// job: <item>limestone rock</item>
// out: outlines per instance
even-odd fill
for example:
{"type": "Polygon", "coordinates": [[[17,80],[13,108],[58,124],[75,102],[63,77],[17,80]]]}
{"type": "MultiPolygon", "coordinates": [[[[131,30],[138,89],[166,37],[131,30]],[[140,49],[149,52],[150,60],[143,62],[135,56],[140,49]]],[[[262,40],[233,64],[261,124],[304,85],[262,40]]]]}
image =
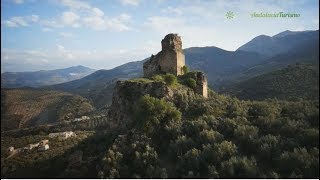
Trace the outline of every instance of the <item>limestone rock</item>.
{"type": "Polygon", "coordinates": [[[168,99],[173,96],[173,92],[165,83],[152,81],[143,82],[136,80],[130,80],[126,81],[118,81],[115,87],[111,106],[109,112],[109,116],[116,120],[115,124],[110,126],[119,126],[123,127],[128,126],[132,123],[133,119],[133,112],[136,105],[140,98],[144,95],[148,94],[151,96],[158,98],[163,98],[168,99]]]}

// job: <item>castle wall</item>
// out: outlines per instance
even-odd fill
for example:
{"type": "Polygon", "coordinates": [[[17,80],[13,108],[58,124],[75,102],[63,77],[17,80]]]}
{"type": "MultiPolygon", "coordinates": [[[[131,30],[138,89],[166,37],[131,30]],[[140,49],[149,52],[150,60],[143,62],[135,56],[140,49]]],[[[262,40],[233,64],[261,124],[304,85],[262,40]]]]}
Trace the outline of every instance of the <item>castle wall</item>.
{"type": "Polygon", "coordinates": [[[153,56],[149,59],[151,60],[146,61],[143,65],[144,78],[145,77],[149,77],[153,75],[155,73],[159,72],[159,65],[160,67],[159,62],[159,57],[157,56],[153,56]]]}
{"type": "Polygon", "coordinates": [[[196,93],[201,95],[206,98],[208,97],[207,79],[206,78],[204,74],[205,73],[199,72],[197,72],[196,78],[196,82],[197,84],[195,90],[196,93]]]}
{"type": "Polygon", "coordinates": [[[177,67],[177,53],[175,51],[171,50],[166,50],[168,51],[162,51],[159,63],[161,68],[161,71],[169,73],[176,75],[177,73],[176,69],[177,67]]]}
{"type": "Polygon", "coordinates": [[[183,75],[183,66],[185,66],[185,56],[182,51],[178,51],[180,52],[177,52],[177,75],[183,75]]]}
{"type": "MultiPolygon", "coordinates": [[[[169,34],[161,41],[162,49],[156,56],[152,55],[150,59],[143,64],[144,77],[149,77],[160,72],[170,73],[176,75],[183,75],[183,66],[185,66],[185,57],[183,53],[182,46],[181,38],[176,34],[169,34]]],[[[194,77],[196,81],[197,85],[195,89],[194,89],[196,93],[201,95],[206,98],[208,95],[207,80],[205,76],[202,72],[197,72],[194,77]]]]}
{"type": "Polygon", "coordinates": [[[152,56],[148,61],[144,63],[144,76],[147,77],[159,72],[163,72],[170,73],[176,75],[181,75],[183,74],[182,67],[185,66],[185,57],[183,53],[182,47],[182,43],[180,37],[175,34],[169,34],[161,41],[162,47],[162,51],[159,52],[156,56],[152,56]]]}
{"type": "Polygon", "coordinates": [[[207,83],[207,79],[205,77],[205,81],[203,81],[202,87],[203,91],[202,92],[203,97],[207,98],[208,96],[208,88],[206,87],[208,87],[207,83]]]}

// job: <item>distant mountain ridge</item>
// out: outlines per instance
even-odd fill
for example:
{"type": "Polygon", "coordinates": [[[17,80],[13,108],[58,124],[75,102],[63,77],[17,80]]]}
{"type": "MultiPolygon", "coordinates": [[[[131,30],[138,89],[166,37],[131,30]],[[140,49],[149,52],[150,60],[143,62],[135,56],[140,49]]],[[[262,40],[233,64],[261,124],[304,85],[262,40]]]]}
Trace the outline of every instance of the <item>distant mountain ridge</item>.
{"type": "Polygon", "coordinates": [[[50,70],[43,70],[31,72],[6,72],[1,74],[1,87],[11,88],[24,87],[37,87],[47,85],[51,85],[55,84],[62,83],[74,80],[79,79],[90,74],[94,72],[95,70],[90,68],[79,65],[80,66],[75,66],[67,68],[62,69],[50,70]]]}
{"type": "Polygon", "coordinates": [[[237,51],[239,50],[244,51],[250,52],[254,52],[265,55],[269,57],[272,57],[279,54],[287,52],[287,51],[301,43],[311,41],[309,40],[319,39],[319,30],[311,31],[289,31],[287,30],[271,37],[266,35],[261,35],[254,38],[252,40],[238,48],[237,51]]]}
{"type": "MultiPolygon", "coordinates": [[[[234,71],[239,72],[253,65],[263,61],[265,58],[257,53],[237,51],[237,52],[228,51],[215,47],[196,47],[184,49],[187,66],[192,67],[192,70],[199,70],[203,71],[207,74],[209,82],[212,85],[221,78],[234,71]]],[[[65,83],[44,87],[46,89],[59,90],[78,94],[90,99],[98,106],[112,103],[111,102],[112,94],[115,83],[118,80],[139,77],[143,76],[143,62],[147,60],[148,58],[141,61],[127,63],[110,70],[100,70],[81,79],[65,83]]]]}
{"type": "MultiPolygon", "coordinates": [[[[290,64],[301,63],[319,63],[318,36],[311,36],[315,38],[306,38],[301,37],[302,40],[287,51],[279,54],[271,58],[269,56],[260,54],[257,52],[250,52],[241,50],[233,51],[228,51],[215,47],[193,47],[184,49],[186,64],[194,70],[199,70],[206,73],[210,87],[218,90],[227,84],[240,82],[262,74],[283,68],[290,64]],[[308,41],[303,40],[308,39],[308,41]]],[[[111,101],[114,85],[117,80],[122,79],[127,79],[142,76],[142,65],[145,60],[127,63],[110,70],[100,70],[84,78],[69,82],[45,87],[47,89],[60,90],[78,94],[92,100],[97,106],[109,105],[111,101]]],[[[288,32],[279,33],[278,35],[288,39],[295,38],[296,33],[288,32]]],[[[302,35],[310,36],[310,33],[297,33],[302,35]]]]}

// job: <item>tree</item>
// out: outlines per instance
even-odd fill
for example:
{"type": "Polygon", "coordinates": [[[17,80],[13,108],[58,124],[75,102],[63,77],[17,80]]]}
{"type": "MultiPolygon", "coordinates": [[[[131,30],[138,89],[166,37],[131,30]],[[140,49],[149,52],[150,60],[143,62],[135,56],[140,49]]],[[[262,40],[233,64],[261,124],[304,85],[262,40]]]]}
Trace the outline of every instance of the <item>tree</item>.
{"type": "Polygon", "coordinates": [[[251,157],[250,159],[244,156],[245,157],[234,156],[228,160],[221,163],[220,176],[222,178],[253,178],[257,177],[258,171],[257,167],[257,163],[254,157],[251,157]]]}
{"type": "Polygon", "coordinates": [[[150,135],[159,131],[162,127],[169,126],[173,126],[181,121],[181,112],[178,110],[176,108],[173,104],[162,99],[158,99],[150,96],[146,95],[142,97],[138,103],[137,108],[135,115],[138,123],[138,127],[143,130],[143,131],[149,135],[150,135]]]}

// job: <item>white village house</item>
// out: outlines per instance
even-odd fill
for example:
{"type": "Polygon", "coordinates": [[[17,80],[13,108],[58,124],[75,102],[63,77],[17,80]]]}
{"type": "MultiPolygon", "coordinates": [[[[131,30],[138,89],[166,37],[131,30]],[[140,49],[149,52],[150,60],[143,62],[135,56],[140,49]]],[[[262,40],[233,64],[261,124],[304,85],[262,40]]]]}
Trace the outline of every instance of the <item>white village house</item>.
{"type": "Polygon", "coordinates": [[[65,132],[51,133],[49,135],[50,138],[60,137],[64,138],[68,138],[77,135],[73,132],[71,131],[67,131],[65,132]]]}
{"type": "Polygon", "coordinates": [[[91,118],[87,116],[83,116],[80,118],[76,118],[72,121],[74,122],[86,120],[89,120],[91,118]]]}
{"type": "Polygon", "coordinates": [[[14,147],[12,146],[8,148],[8,152],[13,152],[14,151],[14,147]]]}
{"type": "Polygon", "coordinates": [[[38,147],[38,151],[45,151],[49,149],[49,145],[47,144],[43,145],[38,147]]]}

